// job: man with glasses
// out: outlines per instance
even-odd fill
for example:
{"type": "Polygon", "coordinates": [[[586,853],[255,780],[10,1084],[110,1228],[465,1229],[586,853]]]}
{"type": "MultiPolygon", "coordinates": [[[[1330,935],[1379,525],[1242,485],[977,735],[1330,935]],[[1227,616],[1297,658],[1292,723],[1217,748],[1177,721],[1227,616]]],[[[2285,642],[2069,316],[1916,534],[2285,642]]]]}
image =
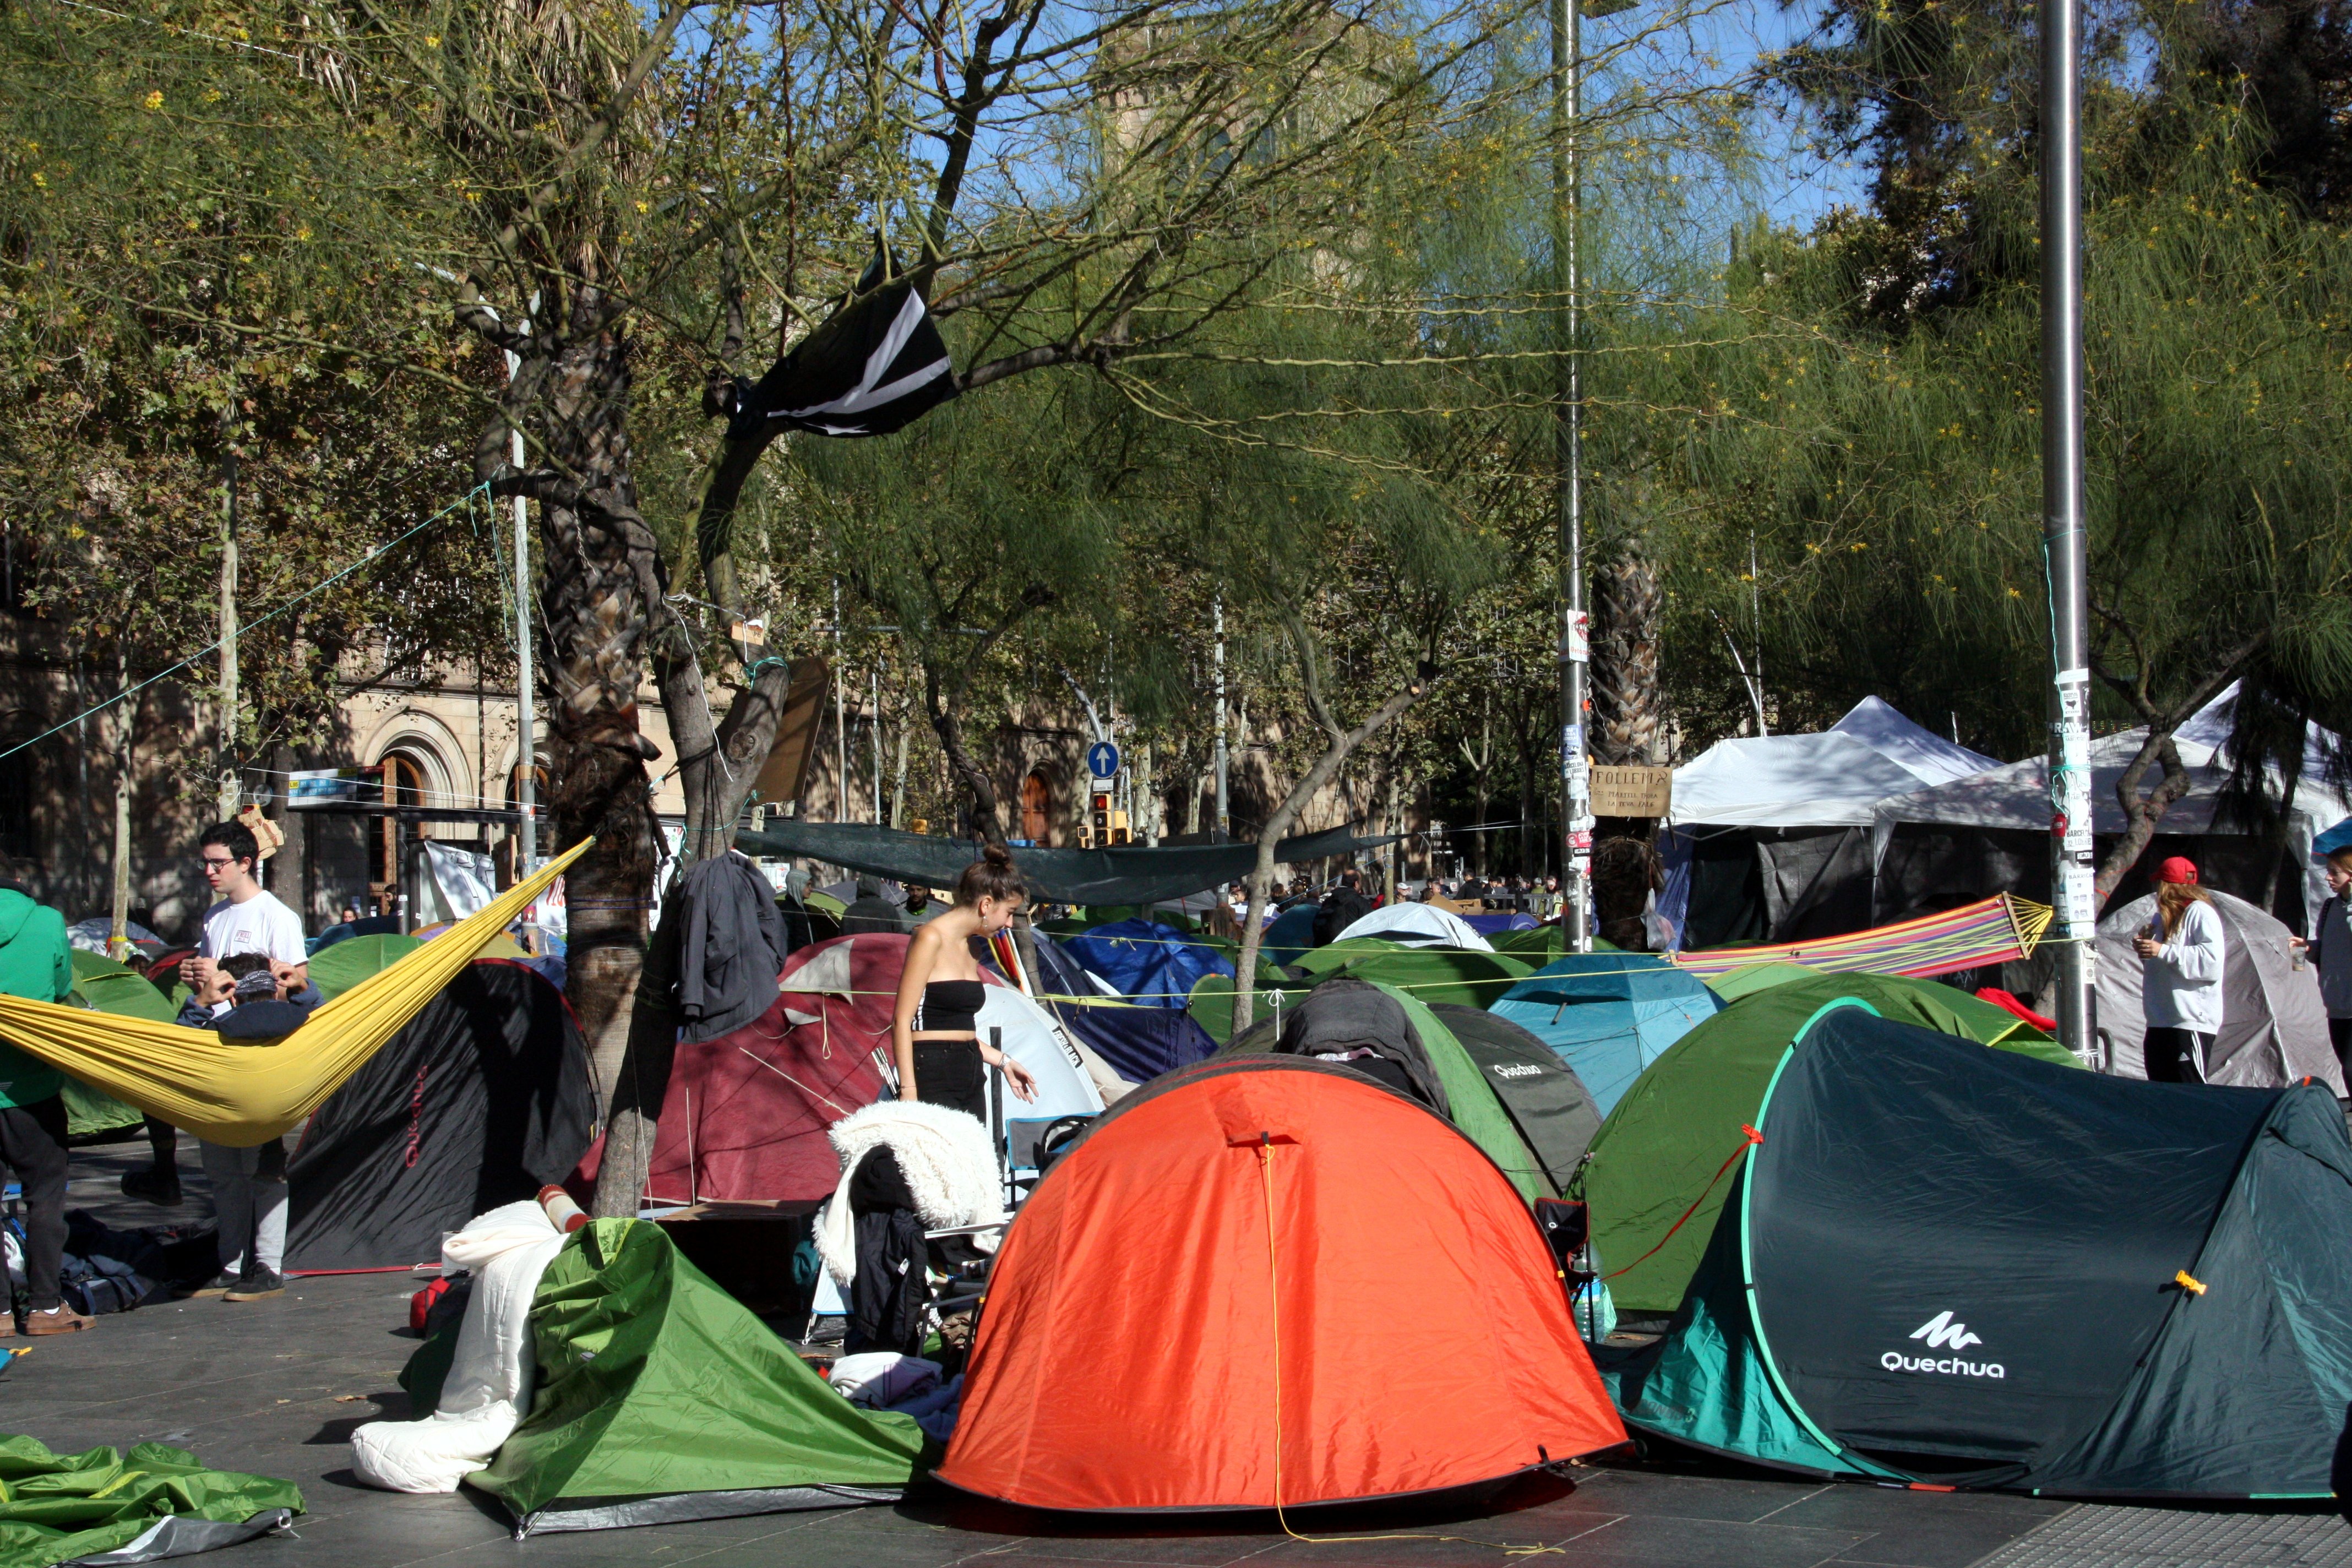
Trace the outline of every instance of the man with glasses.
{"type": "MultiPolygon", "coordinates": [[[[228,1012],[233,1001],[220,983],[220,961],[232,955],[257,954],[268,957],[278,996],[300,991],[308,985],[307,949],[301,922],[294,911],[262,888],[254,874],[259,863],[259,847],[251,830],[234,820],[207,827],[199,842],[200,859],[207,881],[221,900],[205,913],[197,956],[182,963],[182,979],[215,1016],[228,1012]]],[[[216,1215],[252,1215],[251,1246],[225,1227],[221,1234],[222,1273],[196,1294],[242,1302],[280,1294],[285,1221],[285,1154],[282,1143],[274,1142],[251,1150],[200,1143],[204,1169],[212,1184],[216,1215]]],[[[175,1160],[169,1185],[178,1185],[175,1160]]]]}

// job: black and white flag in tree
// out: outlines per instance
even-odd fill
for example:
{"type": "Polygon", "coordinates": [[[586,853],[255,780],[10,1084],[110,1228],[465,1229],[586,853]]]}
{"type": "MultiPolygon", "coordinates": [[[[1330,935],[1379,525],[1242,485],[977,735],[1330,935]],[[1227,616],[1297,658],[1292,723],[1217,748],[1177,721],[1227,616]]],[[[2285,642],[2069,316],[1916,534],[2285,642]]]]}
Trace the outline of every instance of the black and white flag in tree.
{"type": "Polygon", "coordinates": [[[786,428],[831,437],[866,437],[893,433],[959,392],[946,346],[914,279],[903,274],[883,283],[880,256],[861,279],[856,297],[786,353],[755,385],[739,382],[729,436],[742,440],[765,430],[786,428]]]}

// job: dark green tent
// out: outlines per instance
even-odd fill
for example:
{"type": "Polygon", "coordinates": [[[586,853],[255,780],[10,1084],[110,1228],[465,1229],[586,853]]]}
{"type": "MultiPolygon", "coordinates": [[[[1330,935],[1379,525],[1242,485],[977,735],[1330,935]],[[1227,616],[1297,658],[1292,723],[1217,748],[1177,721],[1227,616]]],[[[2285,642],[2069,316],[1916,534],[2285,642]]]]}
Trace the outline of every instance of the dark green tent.
{"type": "Polygon", "coordinates": [[[1885,1019],[1849,1000],[1826,1005],[1784,1051],[1752,1113],[1757,1134],[1668,1334],[1641,1352],[1596,1353],[1628,1426],[1753,1461],[1829,1474],[2063,1495],[2222,1499],[2327,1498],[2331,1458],[2352,1392],[2352,1141],[2325,1088],[2224,1089],[2111,1079],[1885,1019]]]}
{"type": "Polygon", "coordinates": [[[1770,1076],[1790,1041],[1821,1006],[1842,996],[1859,997],[1887,1017],[2070,1067],[2075,1058],[2008,1012],[1937,982],[1861,974],[1801,977],[1746,996],[1694,1027],[1651,1064],[1615,1106],[1591,1146],[1582,1192],[1590,1205],[1594,1241],[1613,1301],[1621,1311],[1665,1313],[1679,1305],[1728,1189],[1732,1160],[1742,1148],[1770,1076]]]}
{"type": "Polygon", "coordinates": [[[1592,1097],[1572,1068],[1539,1038],[1518,1025],[1485,1009],[1453,1004],[1435,1004],[1430,1008],[1483,1074],[1528,1149],[1533,1152],[1556,1189],[1565,1190],[1603,1121],[1592,1097]]]}
{"type": "MultiPolygon", "coordinates": [[[[1558,1185],[1548,1171],[1548,1162],[1524,1139],[1499,1095],[1497,1086],[1437,1014],[1409,993],[1390,984],[1356,981],[1352,974],[1342,974],[1296,998],[1286,1008],[1283,1023],[1291,1024],[1318,994],[1338,994],[1324,988],[1364,984],[1392,1000],[1403,1013],[1403,1026],[1412,1034],[1409,1046],[1425,1061],[1443,1090],[1445,1103],[1433,1107],[1488,1155],[1527,1199],[1556,1195],[1558,1185]]],[[[1219,1057],[1272,1053],[1278,1040],[1275,1016],[1268,1011],[1239,1040],[1220,1050],[1219,1057]]]]}
{"type": "Polygon", "coordinates": [[[926,1441],[912,1418],[853,1407],[759,1320],[683,1258],[656,1224],[601,1218],[572,1234],[541,1279],[530,1312],[539,1382],[531,1410],[487,1468],[466,1479],[506,1504],[520,1533],[616,1527],[894,1500],[908,1482],[926,1441]]]}

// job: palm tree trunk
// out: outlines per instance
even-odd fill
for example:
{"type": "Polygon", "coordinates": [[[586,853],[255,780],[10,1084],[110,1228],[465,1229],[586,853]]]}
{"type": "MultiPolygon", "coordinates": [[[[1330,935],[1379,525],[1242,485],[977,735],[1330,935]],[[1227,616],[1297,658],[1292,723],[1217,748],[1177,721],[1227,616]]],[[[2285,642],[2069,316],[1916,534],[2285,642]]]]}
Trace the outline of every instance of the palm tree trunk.
{"type": "Polygon", "coordinates": [[[1655,566],[1637,542],[1628,542],[1595,575],[1595,625],[1590,666],[1593,702],[1592,752],[1595,761],[1606,766],[1654,763],[1663,731],[1658,659],[1664,600],[1655,566]]]}

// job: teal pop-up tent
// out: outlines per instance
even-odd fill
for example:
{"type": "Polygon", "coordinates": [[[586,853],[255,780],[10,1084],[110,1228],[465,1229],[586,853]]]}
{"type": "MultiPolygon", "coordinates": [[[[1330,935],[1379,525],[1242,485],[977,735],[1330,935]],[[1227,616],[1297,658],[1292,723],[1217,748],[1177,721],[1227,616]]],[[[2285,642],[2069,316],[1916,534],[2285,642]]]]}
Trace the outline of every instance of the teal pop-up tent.
{"type": "Polygon", "coordinates": [[[2329,1496],[2331,1458],[2352,1391],[2352,1144],[2332,1095],[2315,1085],[2264,1089],[2142,1083],[2080,1070],[1884,1018],[1847,999],[1827,1005],[1795,1034],[1763,1095],[1707,1250],[1664,1339],[1639,1352],[1597,1354],[1627,1426],[1755,1462],[1848,1477],[2068,1495],[2247,1499],[2329,1496]]]}
{"type": "Polygon", "coordinates": [[[1535,1034],[1573,1068],[1604,1117],[1645,1068],[1685,1034],[1717,1011],[1722,1004],[1700,980],[1650,954],[1612,952],[1566,955],[1515,984],[1491,1005],[1493,1011],[1535,1034]]]}

